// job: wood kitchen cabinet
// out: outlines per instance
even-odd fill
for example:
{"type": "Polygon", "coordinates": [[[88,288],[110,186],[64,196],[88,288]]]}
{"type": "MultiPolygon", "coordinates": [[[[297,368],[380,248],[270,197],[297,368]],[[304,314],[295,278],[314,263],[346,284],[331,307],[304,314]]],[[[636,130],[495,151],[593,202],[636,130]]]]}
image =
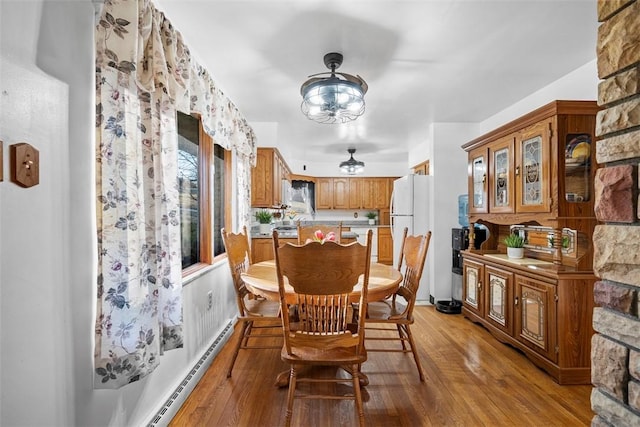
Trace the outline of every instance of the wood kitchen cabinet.
{"type": "Polygon", "coordinates": [[[393,243],[392,238],[391,231],[390,227],[378,227],[378,262],[384,264],[389,265],[393,265],[393,243]]]}
{"type": "Polygon", "coordinates": [[[333,177],[328,177],[324,178],[317,178],[316,185],[316,209],[372,209],[376,210],[389,208],[392,183],[397,178],[383,177],[361,178],[333,177]]]}
{"type": "Polygon", "coordinates": [[[333,209],[349,209],[350,193],[349,178],[333,178],[333,209]]]}
{"type": "MultiPolygon", "coordinates": [[[[272,238],[252,238],[251,241],[251,248],[252,262],[255,263],[274,259],[273,240],[272,238]]],[[[290,243],[297,244],[297,239],[280,238],[279,241],[283,243],[290,243]]]]}
{"type": "Polygon", "coordinates": [[[390,200],[392,185],[392,179],[388,178],[372,178],[373,182],[373,209],[385,209],[390,207],[390,200]]]}
{"type": "Polygon", "coordinates": [[[349,178],[349,209],[363,209],[364,204],[363,199],[363,179],[357,178],[349,178]]]}
{"type": "Polygon", "coordinates": [[[411,169],[413,169],[413,173],[417,175],[429,175],[430,173],[430,162],[431,161],[427,160],[415,166],[411,169]]]}
{"type": "Polygon", "coordinates": [[[316,182],[316,209],[333,209],[333,178],[318,178],[316,182]]]}
{"type": "Polygon", "coordinates": [[[261,147],[257,149],[256,158],[256,166],[252,168],[251,191],[251,206],[256,207],[269,208],[275,206],[280,206],[284,201],[284,196],[282,193],[282,181],[289,179],[290,170],[279,152],[276,148],[261,147]]]}

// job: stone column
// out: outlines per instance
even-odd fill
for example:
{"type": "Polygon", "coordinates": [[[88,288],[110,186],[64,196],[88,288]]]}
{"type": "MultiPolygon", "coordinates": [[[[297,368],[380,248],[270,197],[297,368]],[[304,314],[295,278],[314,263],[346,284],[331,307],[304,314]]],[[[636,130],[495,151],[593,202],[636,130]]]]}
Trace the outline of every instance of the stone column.
{"type": "Polygon", "coordinates": [[[593,325],[596,332],[592,339],[591,357],[593,390],[591,397],[592,410],[596,413],[592,421],[592,426],[611,425],[640,426],[640,325],[638,299],[640,288],[640,227],[638,205],[638,168],[640,157],[640,1],[624,0],[598,0],[598,18],[601,23],[598,32],[597,50],[598,73],[601,80],[598,89],[598,103],[603,109],[598,113],[596,127],[596,158],[601,167],[595,173],[595,215],[601,223],[594,231],[594,271],[600,280],[594,286],[595,309],[593,315],[593,325]]]}

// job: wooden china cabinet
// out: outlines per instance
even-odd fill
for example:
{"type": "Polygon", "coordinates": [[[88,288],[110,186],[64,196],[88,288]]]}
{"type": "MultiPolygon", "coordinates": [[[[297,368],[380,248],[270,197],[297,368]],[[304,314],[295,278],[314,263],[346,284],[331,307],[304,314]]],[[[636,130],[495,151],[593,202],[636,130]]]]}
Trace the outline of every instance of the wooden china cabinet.
{"type": "MultiPolygon", "coordinates": [[[[591,238],[595,226],[593,182],[597,166],[595,156],[595,118],[598,108],[594,101],[555,101],[463,145],[468,154],[469,219],[470,229],[481,225],[488,229],[488,237],[478,249],[463,250],[463,313],[465,317],[484,326],[499,340],[520,349],[531,361],[546,371],[560,384],[590,384],[590,343],[592,334],[593,286],[596,280],[592,270],[593,248],[591,238]],[[509,259],[502,239],[511,233],[520,234],[525,240],[525,259],[509,259]]],[[[471,231],[469,248],[474,248],[474,235],[471,231]]]]}

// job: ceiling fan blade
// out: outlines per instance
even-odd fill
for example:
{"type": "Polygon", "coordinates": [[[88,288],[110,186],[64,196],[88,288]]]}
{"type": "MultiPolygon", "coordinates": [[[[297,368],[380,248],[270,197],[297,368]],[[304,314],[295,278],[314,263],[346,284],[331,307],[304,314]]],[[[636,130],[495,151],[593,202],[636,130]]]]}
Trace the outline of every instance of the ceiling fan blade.
{"type": "Polygon", "coordinates": [[[304,82],[301,87],[301,93],[305,94],[304,93],[305,88],[314,83],[318,81],[325,80],[326,78],[317,77],[315,78],[311,78],[304,82]]]}
{"type": "Polygon", "coordinates": [[[368,89],[368,86],[364,79],[358,75],[354,76],[349,74],[338,72],[334,73],[342,76],[347,80],[354,83],[358,84],[362,87],[363,93],[366,93],[368,89]]]}
{"type": "Polygon", "coordinates": [[[317,76],[326,75],[330,75],[333,73],[329,72],[323,72],[314,74],[308,76],[309,78],[317,76]]]}

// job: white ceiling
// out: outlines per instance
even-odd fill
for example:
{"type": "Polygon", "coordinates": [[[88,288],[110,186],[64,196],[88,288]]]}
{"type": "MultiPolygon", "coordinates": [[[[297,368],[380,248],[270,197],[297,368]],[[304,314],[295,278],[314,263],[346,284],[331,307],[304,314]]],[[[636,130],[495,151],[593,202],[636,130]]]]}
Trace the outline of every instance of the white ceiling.
{"type": "Polygon", "coordinates": [[[154,0],[156,5],[182,34],[193,55],[207,68],[220,87],[252,124],[272,123],[268,127],[277,129],[277,144],[296,160],[307,162],[320,158],[337,162],[348,159],[347,148],[356,147],[356,158],[365,162],[408,161],[408,141],[426,133],[431,122],[480,122],[595,58],[597,23],[595,0],[449,0],[402,1],[398,0],[339,1],[317,0],[278,1],[262,0],[154,0]],[[362,76],[369,85],[365,114],[354,122],[338,125],[318,124],[307,119],[300,111],[300,86],[310,74],[328,71],[323,62],[324,53],[338,51],[345,56],[341,71],[362,76]]]}

